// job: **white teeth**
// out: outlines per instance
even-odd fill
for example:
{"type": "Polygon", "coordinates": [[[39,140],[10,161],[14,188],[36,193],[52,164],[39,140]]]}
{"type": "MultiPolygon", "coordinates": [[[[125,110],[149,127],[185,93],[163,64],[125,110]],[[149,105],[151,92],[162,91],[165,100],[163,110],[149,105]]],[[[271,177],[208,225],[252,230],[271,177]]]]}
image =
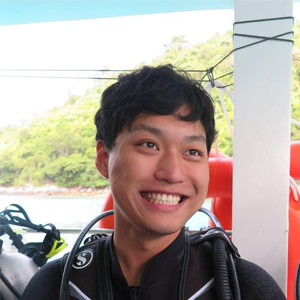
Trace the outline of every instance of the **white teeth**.
{"type": "Polygon", "coordinates": [[[164,205],[177,205],[181,199],[180,196],[174,195],[160,194],[159,192],[158,194],[152,193],[142,193],[142,197],[148,201],[152,203],[164,205]]]}

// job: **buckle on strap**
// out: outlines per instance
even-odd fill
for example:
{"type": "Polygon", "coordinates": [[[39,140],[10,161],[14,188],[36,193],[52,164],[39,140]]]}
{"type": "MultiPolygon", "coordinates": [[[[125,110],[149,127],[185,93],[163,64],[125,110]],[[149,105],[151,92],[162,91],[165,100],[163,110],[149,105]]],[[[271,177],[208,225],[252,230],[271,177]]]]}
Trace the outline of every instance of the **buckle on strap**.
{"type": "Polygon", "coordinates": [[[210,241],[211,240],[215,238],[220,238],[225,241],[232,251],[236,256],[240,257],[240,255],[237,248],[230,239],[226,233],[222,228],[218,227],[213,227],[209,228],[199,232],[200,236],[201,234],[200,242],[210,241]]]}

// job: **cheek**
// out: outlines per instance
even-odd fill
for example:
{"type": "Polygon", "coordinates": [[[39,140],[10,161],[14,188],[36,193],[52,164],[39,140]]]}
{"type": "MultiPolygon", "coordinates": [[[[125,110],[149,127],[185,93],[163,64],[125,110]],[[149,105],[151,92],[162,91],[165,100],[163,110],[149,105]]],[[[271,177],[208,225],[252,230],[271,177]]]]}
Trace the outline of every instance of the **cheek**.
{"type": "Polygon", "coordinates": [[[209,182],[209,170],[208,166],[209,165],[205,166],[199,170],[193,172],[193,179],[195,183],[195,184],[198,188],[198,192],[204,192],[206,193],[208,188],[209,182]]]}
{"type": "Polygon", "coordinates": [[[133,177],[137,177],[143,170],[142,170],[141,166],[136,159],[134,159],[131,157],[123,156],[123,158],[120,154],[119,156],[116,155],[110,160],[109,165],[109,174],[111,179],[115,182],[119,184],[123,184],[121,183],[124,182],[132,181],[133,177]]]}

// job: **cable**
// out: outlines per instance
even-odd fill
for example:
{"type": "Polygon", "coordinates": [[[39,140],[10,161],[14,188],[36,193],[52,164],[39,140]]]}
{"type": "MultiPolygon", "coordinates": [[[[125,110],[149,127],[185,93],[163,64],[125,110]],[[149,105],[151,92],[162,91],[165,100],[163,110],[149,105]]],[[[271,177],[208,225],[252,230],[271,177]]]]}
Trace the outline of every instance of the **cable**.
{"type": "Polygon", "coordinates": [[[85,236],[88,232],[94,225],[96,223],[100,220],[105,217],[113,214],[114,212],[113,210],[109,210],[102,213],[91,221],[86,226],[81,232],[78,237],[71,251],[68,256],[63,272],[60,290],[60,293],[59,300],[67,300],[68,298],[68,290],[67,292],[69,277],[70,273],[72,269],[72,265],[77,251],[79,247],[85,236]]]}
{"type": "MultiPolygon", "coordinates": [[[[87,70],[73,69],[75,70],[67,69],[14,69],[0,69],[0,72],[4,71],[13,72],[131,72],[135,70],[87,70]]],[[[17,78],[39,78],[60,79],[79,79],[98,80],[116,80],[119,78],[115,77],[89,77],[67,76],[62,76],[30,75],[0,75],[0,77],[12,78],[16,77],[17,78]]],[[[185,72],[196,73],[207,72],[204,70],[185,70],[185,72]]]]}
{"type": "MultiPolygon", "coordinates": [[[[214,80],[233,74],[233,72],[228,73],[224,75],[219,76],[218,78],[214,79],[213,73],[214,69],[232,54],[236,51],[268,41],[275,41],[288,42],[295,43],[292,39],[279,38],[289,34],[293,34],[293,31],[283,33],[270,37],[262,36],[245,34],[239,33],[233,33],[233,36],[235,36],[260,39],[261,40],[240,47],[236,48],[231,51],[212,67],[208,69],[204,70],[185,70],[186,72],[195,73],[205,73],[202,77],[200,81],[201,85],[204,82],[211,82],[214,88],[214,80]],[[204,80],[206,76],[209,80],[204,80]]],[[[44,69],[0,69],[0,71],[21,71],[32,72],[30,71],[39,72],[79,72],[131,72],[134,70],[124,69],[117,69],[113,70],[105,69],[44,69]]],[[[117,78],[101,77],[75,77],[47,76],[35,76],[13,75],[0,75],[0,77],[18,77],[41,78],[71,79],[79,79],[102,80],[117,80],[117,78]]],[[[294,17],[288,16],[287,17],[283,17],[263,19],[250,20],[235,22],[233,25],[233,27],[237,25],[249,23],[284,20],[289,19],[294,21],[294,17]]],[[[233,83],[229,84],[218,88],[223,88],[228,87],[233,85],[233,83]]]]}
{"type": "Polygon", "coordinates": [[[253,20],[239,21],[233,23],[233,26],[241,24],[252,23],[257,22],[274,21],[280,20],[291,19],[294,21],[294,17],[290,16],[286,16],[288,17],[281,17],[271,18],[257,19],[253,20]]]}
{"type": "Polygon", "coordinates": [[[118,69],[120,70],[102,69],[0,69],[0,71],[13,71],[38,72],[130,72],[134,70],[129,70],[123,69],[125,70],[118,69]]]}
{"type": "MultiPolygon", "coordinates": [[[[282,33],[271,37],[252,35],[237,33],[233,33],[233,36],[238,36],[242,37],[255,38],[262,39],[259,41],[255,42],[239,47],[236,48],[231,51],[226,55],[217,63],[212,67],[208,69],[206,73],[202,78],[201,83],[206,76],[210,77],[212,74],[214,69],[233,53],[236,51],[252,46],[257,45],[257,44],[271,40],[273,41],[290,42],[294,44],[294,41],[290,39],[281,39],[279,38],[287,34],[291,34],[295,33],[293,31],[289,31],[289,32],[282,33]]],[[[236,22],[233,25],[233,26],[241,24],[250,23],[281,20],[290,19],[294,20],[294,18],[289,16],[287,17],[271,18],[267,19],[263,19],[251,20],[236,22]]],[[[214,86],[213,80],[214,80],[212,75],[212,84],[214,86]]],[[[226,87],[233,85],[234,84],[223,86],[226,87]]]]}
{"type": "MultiPolygon", "coordinates": [[[[0,69],[0,71],[7,71],[34,72],[122,72],[130,72],[135,71],[132,69],[123,69],[125,70],[119,69],[112,70],[110,69],[0,69]]],[[[206,70],[199,70],[195,69],[191,70],[189,69],[184,71],[188,72],[192,72],[191,73],[195,72],[199,73],[200,72],[206,72],[206,70]]]]}
{"type": "Polygon", "coordinates": [[[99,80],[117,80],[117,78],[113,78],[95,77],[71,77],[53,76],[33,76],[15,75],[0,75],[0,77],[10,77],[27,78],[47,78],[52,79],[50,78],[59,79],[82,79],[99,80]]]}

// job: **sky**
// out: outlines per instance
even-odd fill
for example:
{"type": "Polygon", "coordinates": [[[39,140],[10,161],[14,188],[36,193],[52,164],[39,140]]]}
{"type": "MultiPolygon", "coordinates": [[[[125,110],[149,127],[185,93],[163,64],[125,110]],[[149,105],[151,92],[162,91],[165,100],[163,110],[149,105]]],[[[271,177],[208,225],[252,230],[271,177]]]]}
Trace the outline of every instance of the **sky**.
{"type": "MultiPolygon", "coordinates": [[[[74,21],[39,23],[20,25],[0,26],[0,36],[1,40],[0,57],[0,127],[10,125],[20,125],[23,120],[30,120],[36,112],[62,106],[71,93],[81,95],[95,84],[94,80],[81,79],[69,79],[10,77],[2,77],[19,75],[26,76],[94,76],[95,73],[80,72],[72,73],[4,71],[6,69],[108,69],[133,69],[142,62],[149,63],[153,59],[164,52],[164,45],[170,43],[172,37],[182,35],[192,44],[204,42],[217,33],[222,34],[232,29],[234,18],[234,11],[229,9],[146,15],[74,21]]],[[[300,20],[300,3],[295,3],[294,8],[294,16],[298,15],[300,20]]]]}

